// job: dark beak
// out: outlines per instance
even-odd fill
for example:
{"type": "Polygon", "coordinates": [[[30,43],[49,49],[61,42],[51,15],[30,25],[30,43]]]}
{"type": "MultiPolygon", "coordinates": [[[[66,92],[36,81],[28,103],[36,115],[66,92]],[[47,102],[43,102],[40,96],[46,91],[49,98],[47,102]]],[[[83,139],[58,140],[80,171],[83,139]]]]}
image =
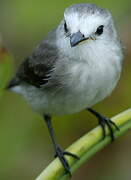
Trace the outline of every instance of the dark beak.
{"type": "Polygon", "coordinates": [[[70,37],[70,41],[71,47],[73,47],[77,45],[81,42],[85,40],[86,40],[86,39],[83,34],[79,31],[80,32],[75,33],[70,37]]]}

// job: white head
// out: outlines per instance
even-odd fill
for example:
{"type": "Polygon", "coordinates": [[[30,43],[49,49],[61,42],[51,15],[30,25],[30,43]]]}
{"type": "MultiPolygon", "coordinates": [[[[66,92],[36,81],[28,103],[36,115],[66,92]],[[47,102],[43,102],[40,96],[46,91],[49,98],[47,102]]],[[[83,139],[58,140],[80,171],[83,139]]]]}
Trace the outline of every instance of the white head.
{"type": "Polygon", "coordinates": [[[70,6],[66,9],[64,15],[64,19],[61,23],[58,29],[58,32],[62,41],[66,40],[66,44],[68,41],[68,45],[70,42],[70,47],[77,47],[81,44],[86,44],[90,42],[97,41],[105,40],[108,41],[116,40],[117,38],[116,30],[115,30],[111,14],[110,13],[110,12],[97,6],[93,4],[78,4],[70,6]]]}

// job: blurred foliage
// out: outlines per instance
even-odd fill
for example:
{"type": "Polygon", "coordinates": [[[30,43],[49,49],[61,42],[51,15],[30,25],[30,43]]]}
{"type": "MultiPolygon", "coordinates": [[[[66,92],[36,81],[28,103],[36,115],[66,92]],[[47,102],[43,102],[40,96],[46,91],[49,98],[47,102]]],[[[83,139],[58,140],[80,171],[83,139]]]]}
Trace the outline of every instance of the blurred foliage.
{"type": "MultiPolygon", "coordinates": [[[[42,118],[32,112],[32,111],[24,99],[24,98],[19,95],[6,91],[0,103],[0,167],[0,179],[9,180],[7,179],[33,180],[49,162],[53,157],[53,151],[46,127],[43,124],[42,118]]],[[[46,35],[50,30],[57,26],[57,25],[63,16],[64,9],[71,4],[82,3],[83,1],[78,0],[66,1],[57,0],[53,1],[15,0],[0,0],[0,32],[6,45],[15,58],[16,67],[24,58],[30,54],[35,47],[46,35]]],[[[94,107],[99,111],[102,112],[106,115],[111,116],[130,107],[131,101],[130,95],[131,89],[130,76],[131,78],[131,41],[130,37],[131,21],[131,0],[112,0],[108,1],[102,0],[85,0],[84,2],[91,2],[108,9],[112,12],[119,30],[121,38],[126,47],[125,54],[126,55],[123,74],[119,84],[111,96],[94,107]]],[[[131,171],[130,165],[131,159],[130,153],[131,149],[131,145],[130,141],[131,135],[127,135],[106,148],[102,152],[98,154],[74,176],[74,180],[84,179],[99,180],[131,180],[130,170],[131,171]],[[124,158],[120,160],[120,156],[124,158]]],[[[54,118],[54,124],[57,136],[60,143],[63,147],[66,147],[83,134],[95,126],[97,122],[94,117],[85,111],[84,111],[74,115],[54,118]]],[[[5,61],[0,60],[0,79],[5,70],[7,73],[8,71],[8,64],[5,69],[3,62],[5,61]]],[[[8,73],[0,81],[0,87],[3,88],[8,78],[8,73]]],[[[8,59],[6,55],[4,59],[8,59]]]]}
{"type": "Polygon", "coordinates": [[[6,48],[2,47],[0,47],[0,99],[2,95],[5,87],[6,87],[7,83],[10,78],[12,66],[12,57],[9,53],[6,48]]]}

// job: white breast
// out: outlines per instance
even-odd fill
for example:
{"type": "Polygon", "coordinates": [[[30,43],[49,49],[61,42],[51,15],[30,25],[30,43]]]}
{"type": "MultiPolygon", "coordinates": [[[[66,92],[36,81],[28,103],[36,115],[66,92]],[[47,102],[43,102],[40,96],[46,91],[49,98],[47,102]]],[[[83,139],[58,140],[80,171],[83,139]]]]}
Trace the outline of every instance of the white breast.
{"type": "Polygon", "coordinates": [[[60,93],[58,99],[63,99],[63,102],[65,109],[64,113],[74,113],[79,111],[87,107],[93,106],[93,105],[102,100],[112,92],[112,91],[115,87],[120,77],[121,70],[122,66],[122,62],[121,62],[123,57],[121,52],[121,48],[116,44],[112,43],[109,47],[108,44],[100,44],[95,41],[94,44],[87,45],[89,46],[84,45],[79,48],[73,50],[75,51],[69,55],[72,56],[72,61],[69,61],[67,66],[66,73],[64,79],[64,85],[68,87],[66,91],[60,96],[60,93]],[[66,74],[71,74],[67,76],[66,74]]]}

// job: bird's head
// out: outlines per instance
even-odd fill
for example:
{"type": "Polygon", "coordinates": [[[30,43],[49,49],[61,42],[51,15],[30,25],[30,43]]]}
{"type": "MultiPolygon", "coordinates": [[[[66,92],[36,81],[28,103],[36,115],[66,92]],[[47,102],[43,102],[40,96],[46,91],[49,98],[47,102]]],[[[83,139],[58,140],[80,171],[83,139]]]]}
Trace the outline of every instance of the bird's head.
{"type": "Polygon", "coordinates": [[[97,6],[93,4],[77,4],[71,6],[66,9],[64,15],[64,19],[61,24],[60,27],[60,28],[63,32],[64,36],[64,38],[66,38],[70,44],[71,47],[76,47],[82,44],[93,42],[100,40],[106,40],[110,41],[115,38],[117,37],[112,18],[111,14],[107,10],[100,8],[97,6]]]}

